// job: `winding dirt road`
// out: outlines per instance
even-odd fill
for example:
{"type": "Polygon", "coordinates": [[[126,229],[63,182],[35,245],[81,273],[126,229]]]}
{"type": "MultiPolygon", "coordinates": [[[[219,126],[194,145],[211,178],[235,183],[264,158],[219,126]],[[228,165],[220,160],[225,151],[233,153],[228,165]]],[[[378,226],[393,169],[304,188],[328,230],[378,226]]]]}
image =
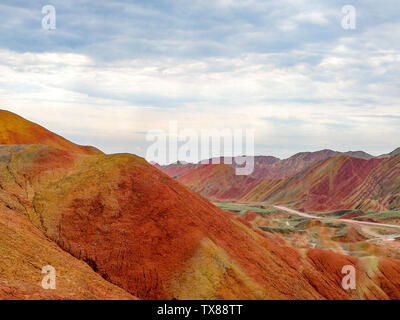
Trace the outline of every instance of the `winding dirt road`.
{"type": "Polygon", "coordinates": [[[299,216],[311,219],[324,220],[334,221],[336,222],[343,223],[356,224],[373,226],[378,227],[387,227],[400,229],[400,225],[385,224],[379,223],[368,222],[352,220],[348,219],[328,218],[324,217],[318,217],[297,211],[297,210],[290,209],[282,206],[274,206],[275,208],[294,214],[299,215],[299,216]]]}

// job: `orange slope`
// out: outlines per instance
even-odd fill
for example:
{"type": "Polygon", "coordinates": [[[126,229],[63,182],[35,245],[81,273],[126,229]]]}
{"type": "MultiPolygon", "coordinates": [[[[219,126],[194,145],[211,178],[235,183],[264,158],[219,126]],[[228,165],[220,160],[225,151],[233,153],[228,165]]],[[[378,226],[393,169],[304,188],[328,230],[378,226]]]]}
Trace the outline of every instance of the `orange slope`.
{"type": "Polygon", "coordinates": [[[48,145],[59,149],[81,154],[98,154],[102,152],[93,147],[79,146],[67,140],[60,136],[55,134],[44,128],[17,115],[8,111],[0,110],[0,145],[20,145],[24,144],[41,145],[48,145]]]}
{"type": "Polygon", "coordinates": [[[88,265],[72,256],[47,239],[41,232],[30,223],[26,216],[13,210],[8,209],[0,212],[0,300],[19,299],[116,299],[136,299],[132,295],[106,281],[93,271],[88,265]],[[56,290],[46,290],[40,285],[43,279],[42,268],[49,265],[56,269],[56,290]]]}

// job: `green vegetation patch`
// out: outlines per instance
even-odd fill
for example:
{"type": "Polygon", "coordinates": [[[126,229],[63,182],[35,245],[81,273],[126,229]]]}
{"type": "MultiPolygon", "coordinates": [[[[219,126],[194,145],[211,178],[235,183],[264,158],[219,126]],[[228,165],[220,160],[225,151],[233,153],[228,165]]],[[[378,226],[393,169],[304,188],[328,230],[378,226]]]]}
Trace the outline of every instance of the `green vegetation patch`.
{"type": "Polygon", "coordinates": [[[346,227],[346,224],[333,222],[323,221],[322,222],[322,223],[331,228],[340,229],[342,229],[346,227]]]}
{"type": "Polygon", "coordinates": [[[348,233],[346,229],[342,229],[342,230],[337,231],[334,236],[334,238],[336,238],[345,237],[347,234],[348,233]]]}
{"type": "Polygon", "coordinates": [[[320,217],[325,217],[330,218],[328,217],[334,218],[332,217],[339,218],[350,213],[362,214],[363,212],[360,210],[354,209],[350,209],[346,210],[337,210],[329,212],[313,212],[309,214],[311,214],[320,217]]]}
{"type": "Polygon", "coordinates": [[[258,228],[264,231],[271,232],[275,232],[284,234],[288,234],[294,232],[299,232],[294,229],[294,228],[287,226],[258,226],[258,228]]]}
{"type": "Polygon", "coordinates": [[[220,208],[227,211],[240,212],[250,210],[256,213],[258,213],[262,215],[267,214],[275,214],[279,213],[279,210],[275,209],[270,209],[259,207],[251,206],[240,204],[224,202],[216,202],[213,204],[220,208]]]}
{"type": "Polygon", "coordinates": [[[396,218],[400,218],[400,211],[390,211],[376,212],[372,212],[370,211],[366,213],[368,214],[358,217],[359,218],[372,218],[370,219],[376,218],[389,219],[396,218]]]}

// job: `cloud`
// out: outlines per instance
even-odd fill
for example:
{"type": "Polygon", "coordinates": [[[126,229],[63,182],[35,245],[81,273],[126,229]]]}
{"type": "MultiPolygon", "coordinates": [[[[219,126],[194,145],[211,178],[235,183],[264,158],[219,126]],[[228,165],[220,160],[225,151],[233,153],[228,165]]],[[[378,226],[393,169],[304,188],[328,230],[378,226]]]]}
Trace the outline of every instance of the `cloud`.
{"type": "Polygon", "coordinates": [[[0,32],[0,105],[38,122],[80,143],[94,144],[108,152],[132,152],[144,155],[147,146],[142,133],[159,128],[167,130],[169,120],[177,120],[181,128],[232,128],[251,127],[256,129],[256,152],[284,156],[306,149],[362,149],[377,154],[387,152],[400,144],[398,136],[398,118],[392,116],[399,113],[400,39],[399,11],[396,1],[386,0],[377,5],[371,1],[352,1],[357,10],[357,30],[343,30],[340,25],[342,4],[335,1],[289,1],[223,0],[167,1],[157,0],[133,3],[129,1],[96,1],[80,0],[73,3],[57,0],[52,1],[57,13],[57,30],[45,31],[41,29],[41,6],[26,0],[15,1],[7,0],[0,3],[0,14],[4,17],[0,32]]]}

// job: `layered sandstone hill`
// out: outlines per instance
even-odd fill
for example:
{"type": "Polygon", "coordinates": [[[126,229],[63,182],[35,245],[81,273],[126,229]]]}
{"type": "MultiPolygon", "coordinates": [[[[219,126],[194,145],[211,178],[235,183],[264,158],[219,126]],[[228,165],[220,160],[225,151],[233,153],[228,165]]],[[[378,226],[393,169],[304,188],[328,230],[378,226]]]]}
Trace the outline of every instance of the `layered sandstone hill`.
{"type": "Polygon", "coordinates": [[[279,236],[264,233],[245,221],[217,208],[195,192],[169,177],[141,158],[127,154],[109,155],[99,154],[89,155],[51,146],[35,145],[19,140],[19,145],[3,145],[0,149],[0,207],[2,232],[0,238],[0,249],[3,257],[0,261],[0,278],[0,293],[2,298],[127,298],[135,296],[142,299],[301,299],[400,298],[400,261],[356,258],[316,249],[300,250],[286,246],[279,236]],[[44,292],[40,287],[40,267],[45,263],[55,266],[61,278],[55,292],[44,292]],[[358,290],[346,291],[341,286],[343,265],[352,265],[357,268],[358,290]]]}
{"type": "Polygon", "coordinates": [[[10,209],[1,209],[0,214],[0,300],[9,299],[135,299],[132,295],[105,280],[85,263],[75,258],[63,250],[32,225],[25,215],[10,209]],[[44,290],[41,283],[45,274],[42,274],[42,268],[49,265],[53,266],[56,271],[56,290],[44,290]]]}
{"type": "Polygon", "coordinates": [[[277,204],[287,204],[306,211],[326,211],[338,209],[356,209],[380,211],[396,209],[400,208],[400,155],[389,157],[366,160],[345,156],[333,157],[314,164],[293,177],[277,181],[263,181],[243,197],[240,201],[249,202],[261,202],[277,204]]]}
{"type": "Polygon", "coordinates": [[[390,210],[400,210],[400,154],[394,153],[391,157],[387,157],[369,172],[368,175],[360,185],[353,189],[346,199],[347,207],[356,208],[363,210],[373,210],[377,211],[390,210]]]}
{"type": "Polygon", "coordinates": [[[252,174],[258,178],[267,179],[281,179],[293,176],[300,172],[314,163],[323,160],[327,159],[331,157],[340,155],[342,153],[336,151],[328,150],[323,150],[315,152],[304,152],[298,153],[286,159],[275,162],[272,166],[267,168],[263,170],[258,170],[257,166],[255,166],[255,172],[252,174]]]}
{"type": "Polygon", "coordinates": [[[278,186],[267,184],[262,185],[255,189],[250,193],[246,195],[246,199],[253,201],[265,200],[275,203],[291,203],[305,210],[317,210],[336,209],[344,205],[346,197],[358,186],[362,183],[372,169],[381,161],[380,159],[366,160],[353,158],[345,156],[333,157],[317,163],[309,167],[293,177],[281,181],[278,186]]]}

